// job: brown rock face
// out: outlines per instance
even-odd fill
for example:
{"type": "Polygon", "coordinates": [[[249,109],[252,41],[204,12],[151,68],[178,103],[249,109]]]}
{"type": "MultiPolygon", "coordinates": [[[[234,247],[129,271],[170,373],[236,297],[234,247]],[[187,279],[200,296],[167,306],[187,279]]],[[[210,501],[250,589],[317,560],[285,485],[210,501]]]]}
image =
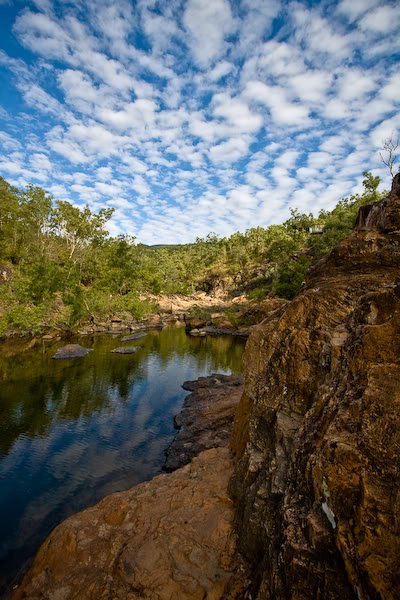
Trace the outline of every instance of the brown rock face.
{"type": "Polygon", "coordinates": [[[13,600],[118,600],[214,600],[237,598],[243,589],[243,574],[236,555],[235,538],[232,531],[233,505],[227,494],[227,485],[232,472],[228,448],[219,448],[205,451],[190,464],[168,475],[161,475],[128,491],[110,495],[97,505],[70,518],[56,528],[41,548],[30,571],[14,596],[13,600]]]}
{"type": "Polygon", "coordinates": [[[355,232],[314,267],[305,290],[289,304],[274,312],[253,331],[245,352],[245,391],[238,409],[232,442],[237,461],[231,487],[238,504],[236,523],[241,549],[253,565],[252,599],[290,600],[325,599],[395,600],[400,597],[400,290],[400,175],[396,175],[390,196],[378,204],[361,211],[355,232]]]}

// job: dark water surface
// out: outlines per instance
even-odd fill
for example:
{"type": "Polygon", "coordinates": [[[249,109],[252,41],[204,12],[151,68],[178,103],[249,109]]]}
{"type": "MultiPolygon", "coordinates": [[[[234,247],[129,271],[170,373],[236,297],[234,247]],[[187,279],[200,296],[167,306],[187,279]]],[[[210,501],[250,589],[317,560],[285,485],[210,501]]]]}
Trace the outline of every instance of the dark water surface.
{"type": "Polygon", "coordinates": [[[160,331],[151,331],[145,338],[122,345],[140,346],[142,350],[130,355],[111,354],[110,350],[122,344],[118,337],[96,336],[72,340],[94,349],[86,358],[57,361],[50,359],[65,341],[46,345],[41,341],[31,349],[21,342],[0,344],[0,593],[36,551],[39,545],[54,527],[69,515],[95,503],[108,494],[126,489],[159,473],[164,459],[163,452],[174,436],[173,418],[180,410],[186,393],[181,387],[182,382],[215,372],[229,373],[241,371],[241,357],[245,342],[231,337],[195,338],[187,335],[183,327],[170,327],[160,331]]]}

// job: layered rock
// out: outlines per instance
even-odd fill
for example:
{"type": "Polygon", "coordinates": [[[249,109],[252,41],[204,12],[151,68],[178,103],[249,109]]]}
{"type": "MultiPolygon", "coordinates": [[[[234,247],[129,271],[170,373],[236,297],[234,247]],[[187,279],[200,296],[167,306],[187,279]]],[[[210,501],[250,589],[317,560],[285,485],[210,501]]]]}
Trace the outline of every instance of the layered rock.
{"type": "Polygon", "coordinates": [[[256,327],[248,341],[245,353],[245,391],[238,409],[232,442],[238,460],[231,488],[238,505],[236,523],[241,549],[253,565],[252,597],[257,599],[296,600],[315,598],[328,599],[391,600],[400,597],[400,481],[398,475],[400,460],[400,175],[396,175],[391,195],[381,203],[362,208],[354,233],[314,267],[302,293],[288,305],[278,309],[256,327]]]}

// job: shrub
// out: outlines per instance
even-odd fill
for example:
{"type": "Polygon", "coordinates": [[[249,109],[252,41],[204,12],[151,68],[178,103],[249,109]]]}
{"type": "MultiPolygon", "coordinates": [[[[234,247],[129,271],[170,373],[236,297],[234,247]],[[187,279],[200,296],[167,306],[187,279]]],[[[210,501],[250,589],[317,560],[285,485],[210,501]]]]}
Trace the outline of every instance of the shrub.
{"type": "Polygon", "coordinates": [[[5,313],[0,323],[0,335],[4,335],[9,329],[17,329],[21,334],[32,333],[34,334],[39,332],[41,328],[43,319],[46,311],[46,306],[43,304],[37,306],[17,304],[9,308],[5,313]]]}

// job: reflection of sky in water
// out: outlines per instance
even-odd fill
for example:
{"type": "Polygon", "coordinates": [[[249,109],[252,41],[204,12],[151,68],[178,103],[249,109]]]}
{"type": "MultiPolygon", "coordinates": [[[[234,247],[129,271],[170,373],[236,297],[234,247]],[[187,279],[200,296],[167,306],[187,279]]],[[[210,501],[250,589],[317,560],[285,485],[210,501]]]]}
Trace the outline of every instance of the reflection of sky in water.
{"type": "Polygon", "coordinates": [[[2,580],[36,550],[37,546],[55,525],[72,513],[96,502],[106,495],[132,486],[157,474],[163,462],[163,451],[174,435],[173,418],[180,409],[186,393],[181,387],[183,381],[216,372],[240,372],[243,343],[232,338],[192,338],[181,328],[169,328],[159,332],[154,332],[132,344],[142,347],[136,354],[124,356],[111,354],[109,350],[121,344],[118,339],[109,337],[81,338],[81,344],[95,349],[86,358],[73,361],[51,361],[57,345],[50,348],[43,346],[13,355],[8,344],[0,363],[1,388],[0,393],[0,589],[2,580]]]}

